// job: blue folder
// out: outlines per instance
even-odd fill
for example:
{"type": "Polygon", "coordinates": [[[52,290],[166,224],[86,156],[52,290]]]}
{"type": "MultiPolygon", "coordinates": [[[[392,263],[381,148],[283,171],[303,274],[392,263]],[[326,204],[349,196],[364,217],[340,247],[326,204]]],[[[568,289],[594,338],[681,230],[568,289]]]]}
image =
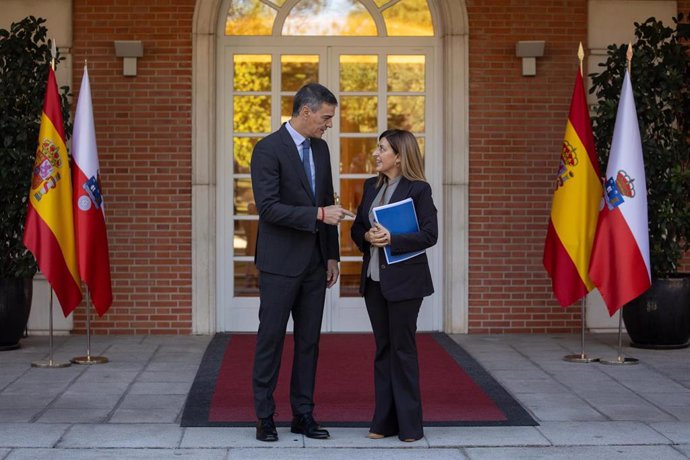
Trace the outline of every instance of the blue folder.
{"type": "MultiPolygon", "coordinates": [[[[393,235],[399,234],[414,233],[419,232],[419,226],[414,205],[412,198],[408,198],[404,200],[372,208],[374,215],[375,221],[388,230],[393,235]]],[[[406,260],[424,253],[424,250],[392,255],[390,246],[385,246],[384,250],[387,262],[390,264],[397,263],[406,260]]]]}

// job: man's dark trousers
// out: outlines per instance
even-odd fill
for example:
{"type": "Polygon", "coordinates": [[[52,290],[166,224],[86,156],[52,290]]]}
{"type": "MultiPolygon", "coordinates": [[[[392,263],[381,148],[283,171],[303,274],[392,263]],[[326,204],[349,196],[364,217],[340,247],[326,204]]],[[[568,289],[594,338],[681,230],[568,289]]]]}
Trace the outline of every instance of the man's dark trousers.
{"type": "Polygon", "coordinates": [[[304,272],[295,277],[291,277],[260,271],[260,293],[259,326],[253,372],[253,389],[256,414],[259,419],[274,415],[276,405],[273,396],[277,382],[280,366],[286,328],[291,312],[293,317],[294,354],[290,390],[290,402],[293,415],[311,413],[314,406],[313,398],[321,328],[325,297],[326,272],[325,265],[318,246],[317,232],[310,262],[304,272]]]}

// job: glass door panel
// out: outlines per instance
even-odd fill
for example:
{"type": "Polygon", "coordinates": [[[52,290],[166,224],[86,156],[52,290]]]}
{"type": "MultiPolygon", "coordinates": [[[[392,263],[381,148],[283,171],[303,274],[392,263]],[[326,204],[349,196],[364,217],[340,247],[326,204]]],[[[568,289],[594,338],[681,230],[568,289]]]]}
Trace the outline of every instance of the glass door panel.
{"type": "Polygon", "coordinates": [[[233,56],[233,89],[236,91],[271,91],[271,65],[272,59],[271,55],[262,54],[256,55],[243,55],[237,54],[233,56]]]}
{"type": "Polygon", "coordinates": [[[424,132],[425,128],[424,118],[425,108],[425,96],[396,96],[390,95],[387,100],[387,124],[388,128],[405,129],[417,133],[424,132]]]}
{"type": "Polygon", "coordinates": [[[273,56],[267,53],[255,54],[231,54],[232,89],[228,96],[232,109],[227,118],[224,129],[228,136],[226,145],[230,148],[231,167],[227,178],[232,194],[232,239],[231,243],[233,275],[232,280],[232,297],[250,299],[258,296],[258,274],[253,263],[258,225],[257,214],[251,183],[250,172],[251,153],[256,142],[272,130],[272,72],[273,56]]]}
{"type": "MultiPolygon", "coordinates": [[[[365,179],[340,179],[340,199],[341,205],[345,208],[355,212],[361,201],[362,197],[363,184],[365,179]]],[[[350,237],[350,229],[353,221],[348,219],[341,222],[339,231],[340,241],[340,250],[341,256],[361,256],[359,250],[352,241],[350,237]]]]}
{"type": "Polygon", "coordinates": [[[236,136],[233,139],[233,149],[234,165],[233,172],[236,174],[249,174],[250,170],[250,166],[251,154],[255,145],[262,137],[236,136]]]}
{"type": "MultiPolygon", "coordinates": [[[[323,46],[298,49],[284,47],[280,50],[248,53],[240,48],[228,47],[227,73],[232,76],[232,81],[226,88],[227,113],[223,130],[224,142],[228,154],[221,166],[225,193],[220,195],[227,204],[223,207],[228,230],[222,232],[229,241],[224,244],[231,256],[219,261],[219,265],[227,266],[232,284],[221,288],[221,292],[227,292],[227,299],[220,301],[229,308],[228,320],[221,319],[225,330],[255,331],[258,326],[258,274],[253,262],[258,226],[258,217],[251,186],[250,167],[252,151],[257,142],[291,117],[295,91],[308,82],[321,82],[335,93],[339,104],[333,128],[327,131],[325,138],[330,146],[334,185],[343,207],[355,211],[361,202],[364,181],[376,174],[373,154],[380,133],[387,128],[409,129],[417,136],[424,155],[426,135],[427,99],[426,68],[429,59],[424,53],[410,54],[381,50],[371,53],[355,54],[362,49],[340,48],[323,46]]],[[[350,238],[351,220],[344,220],[340,226],[341,275],[337,284],[327,292],[323,324],[323,331],[370,331],[370,325],[359,289],[362,255],[350,238]]],[[[419,322],[420,330],[433,329],[431,321],[425,320],[429,309],[422,309],[419,322]]]]}
{"type": "MultiPolygon", "coordinates": [[[[384,100],[380,91],[380,68],[381,60],[379,54],[336,54],[338,66],[338,86],[340,103],[339,134],[339,180],[341,204],[346,208],[355,212],[361,201],[364,181],[374,173],[375,165],[372,154],[377,142],[378,132],[380,128],[379,101],[384,100]]],[[[349,318],[353,316],[349,309],[355,312],[360,317],[365,310],[359,290],[362,254],[350,238],[351,220],[341,222],[340,228],[341,274],[339,285],[340,298],[336,308],[341,312],[340,316],[349,318]]],[[[362,328],[369,328],[365,317],[360,319],[362,328]]],[[[340,324],[335,327],[344,326],[340,324]]]]}
{"type": "MultiPolygon", "coordinates": [[[[221,278],[227,280],[220,289],[220,302],[228,307],[220,314],[228,317],[220,319],[224,330],[255,331],[258,326],[258,310],[259,304],[258,273],[254,264],[255,249],[258,230],[258,216],[251,183],[250,168],[252,151],[258,141],[276,129],[291,116],[295,92],[306,83],[317,82],[322,71],[324,49],[309,54],[302,48],[299,53],[287,52],[288,48],[282,48],[283,52],[269,51],[258,53],[247,53],[238,48],[227,47],[226,74],[232,77],[225,92],[227,109],[222,130],[226,156],[220,163],[223,188],[226,192],[220,194],[222,214],[218,221],[227,222],[222,233],[228,241],[223,244],[224,249],[219,261],[221,272],[232,274],[221,278]]],[[[330,313],[326,312],[323,317],[325,323],[330,313]]]]}
{"type": "MultiPolygon", "coordinates": [[[[378,136],[386,129],[395,128],[411,130],[417,137],[424,152],[427,109],[427,91],[426,76],[427,56],[423,54],[408,54],[379,52],[375,54],[354,54],[343,49],[342,54],[335,48],[333,61],[337,63],[338,97],[340,102],[337,132],[338,162],[338,181],[341,204],[352,211],[356,210],[362,200],[363,184],[366,179],[376,175],[373,153],[378,141],[378,136]]],[[[359,293],[362,254],[350,239],[351,220],[341,222],[340,229],[341,273],[337,298],[332,302],[332,320],[333,330],[371,330],[363,300],[359,293]]],[[[433,312],[424,308],[420,314],[420,330],[431,329],[433,312]]]]}
{"type": "Polygon", "coordinates": [[[315,83],[319,81],[319,55],[281,55],[281,91],[287,91],[293,94],[303,86],[310,83],[315,83]]]}
{"type": "Polygon", "coordinates": [[[378,124],[377,123],[378,101],[377,96],[341,96],[340,101],[340,125],[341,133],[376,133],[378,124]]]}
{"type": "Polygon", "coordinates": [[[342,137],[340,141],[340,173],[344,175],[349,174],[364,174],[371,175],[375,173],[375,161],[372,153],[376,147],[377,141],[377,137],[353,138],[342,137]]]}
{"type": "Polygon", "coordinates": [[[344,92],[369,91],[376,91],[378,87],[378,55],[340,55],[339,60],[339,78],[340,90],[344,92]]]}
{"type": "Polygon", "coordinates": [[[270,96],[250,96],[240,95],[233,98],[233,111],[234,115],[233,124],[233,131],[236,133],[270,133],[271,129],[271,101],[270,96]]]}
{"type": "Polygon", "coordinates": [[[391,92],[423,92],[425,89],[425,62],[426,60],[424,55],[387,55],[387,90],[391,92]]]}
{"type": "Polygon", "coordinates": [[[255,298],[259,296],[258,281],[258,272],[253,260],[249,261],[234,261],[234,293],[235,297],[244,298],[255,298]]]}
{"type": "Polygon", "coordinates": [[[255,215],[257,214],[250,177],[241,177],[243,178],[234,179],[234,191],[233,195],[234,199],[234,213],[236,216],[245,215],[255,215]]]}
{"type": "MultiPolygon", "coordinates": [[[[364,304],[359,291],[361,275],[361,262],[349,261],[342,261],[340,265],[340,296],[350,298],[359,298],[361,303],[361,307],[364,308],[364,304]]],[[[361,330],[366,330],[366,322],[361,328],[361,330]]]]}
{"type": "Polygon", "coordinates": [[[292,114],[294,98],[294,94],[303,86],[310,83],[319,83],[319,68],[321,60],[319,54],[284,54],[280,56],[280,118],[279,125],[289,120],[292,114]]]}

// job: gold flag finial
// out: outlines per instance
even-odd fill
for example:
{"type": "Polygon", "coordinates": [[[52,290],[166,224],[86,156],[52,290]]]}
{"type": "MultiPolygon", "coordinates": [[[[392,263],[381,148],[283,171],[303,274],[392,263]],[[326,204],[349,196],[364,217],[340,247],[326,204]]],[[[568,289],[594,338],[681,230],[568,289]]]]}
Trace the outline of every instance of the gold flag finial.
{"type": "Polygon", "coordinates": [[[51,44],[51,67],[54,72],[55,68],[55,61],[57,54],[57,49],[56,44],[54,39],[49,39],[51,44]]]}

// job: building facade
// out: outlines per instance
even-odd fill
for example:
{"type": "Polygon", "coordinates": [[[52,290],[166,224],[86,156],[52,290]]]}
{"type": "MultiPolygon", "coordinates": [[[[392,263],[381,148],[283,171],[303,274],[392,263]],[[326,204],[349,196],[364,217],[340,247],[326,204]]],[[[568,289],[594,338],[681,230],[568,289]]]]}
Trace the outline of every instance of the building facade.
{"type": "MultiPolygon", "coordinates": [[[[633,22],[652,16],[667,19],[690,8],[690,1],[565,0],[528,2],[453,0],[149,0],[73,0],[24,2],[12,0],[2,27],[29,14],[46,17],[67,60],[58,73],[61,84],[70,84],[76,100],[84,64],[89,67],[109,237],[114,304],[104,317],[91,320],[95,334],[206,334],[218,331],[253,331],[257,326],[258,292],[252,260],[257,215],[252,201],[247,162],[254,142],[287,119],[293,92],[306,81],[318,81],[333,90],[340,102],[334,128],[325,135],[332,152],[335,185],[344,206],[355,209],[363,180],[372,174],[370,155],[378,133],[391,126],[411,129],[422,142],[427,174],[439,212],[440,241],[429,253],[437,293],[425,300],[419,322],[420,329],[462,333],[554,333],[580,330],[580,308],[561,308],[554,299],[541,257],[570,98],[579,64],[576,52],[581,41],[586,51],[584,73],[594,72],[608,44],[633,40],[633,22]],[[517,42],[544,42],[543,55],[525,64],[516,54],[517,42]],[[115,42],[141,42],[143,55],[133,59],[117,55],[115,42]]],[[[369,331],[362,299],[354,291],[360,259],[348,238],[349,224],[341,226],[342,280],[327,294],[324,331],[369,331]]],[[[589,296],[588,326],[608,327],[604,304],[589,296]]],[[[85,310],[80,307],[66,328],[83,333],[85,310]]],[[[31,308],[41,311],[41,295],[31,308]]]]}

